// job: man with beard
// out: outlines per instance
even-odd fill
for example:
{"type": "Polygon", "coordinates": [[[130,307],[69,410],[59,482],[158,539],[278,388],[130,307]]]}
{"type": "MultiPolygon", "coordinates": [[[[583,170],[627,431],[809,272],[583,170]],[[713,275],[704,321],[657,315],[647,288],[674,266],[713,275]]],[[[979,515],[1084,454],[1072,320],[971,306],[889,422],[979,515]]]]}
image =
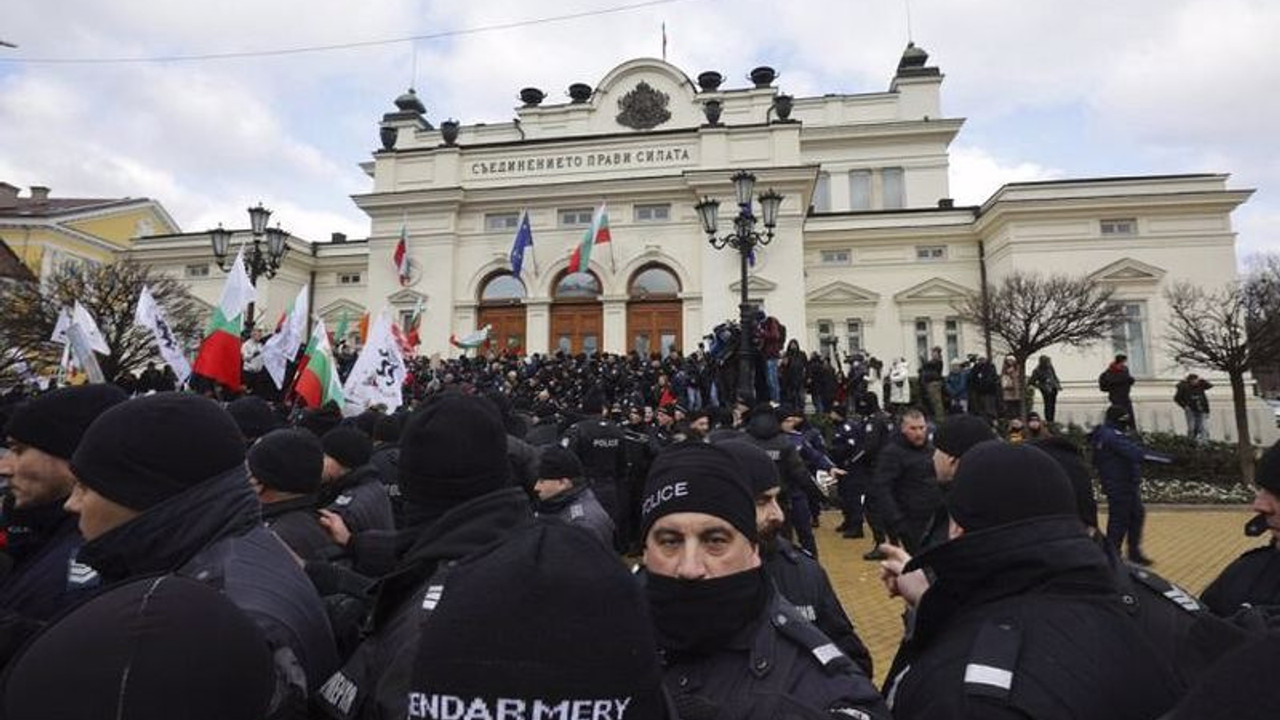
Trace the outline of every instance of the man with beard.
{"type": "Polygon", "coordinates": [[[735,457],[745,472],[755,497],[756,521],[764,567],[780,593],[860,667],[868,677],[873,675],[872,657],[856,633],[832,587],[826,572],[818,562],[778,534],[784,523],[784,514],[778,502],[781,489],[776,467],[765,452],[741,440],[718,445],[735,457]]]}
{"type": "Polygon", "coordinates": [[[99,573],[105,586],[152,574],[173,573],[216,587],[252,618],[273,655],[277,693],[269,718],[296,717],[310,693],[337,665],[334,641],[322,601],[286,547],[262,523],[259,503],[249,485],[242,434],[230,416],[212,400],[188,394],[165,393],[123,402],[100,415],[88,429],[70,461],[77,483],[65,506],[79,515],[79,528],[85,541],[78,558],[99,573]]]}
{"type": "Polygon", "coordinates": [[[816,718],[889,718],[885,705],[861,670],[774,589],[759,557],[755,504],[736,458],[718,446],[688,442],[666,451],[655,460],[646,483],[642,519],[645,541],[646,591],[664,664],[664,681],[683,719],[726,718],[749,720],[783,717],[816,718]]]}
{"type": "Polygon", "coordinates": [[[817,557],[817,545],[812,524],[813,516],[807,497],[822,494],[807,471],[798,450],[783,430],[773,407],[768,404],[761,404],[752,410],[746,425],[745,437],[750,442],[766,452],[775,463],[782,481],[786,503],[787,519],[794,530],[801,546],[813,556],[817,557]]]}
{"type": "Polygon", "coordinates": [[[60,389],[38,397],[17,408],[4,428],[10,450],[3,460],[8,467],[9,494],[4,503],[4,528],[8,537],[7,551],[13,565],[0,582],[0,667],[33,631],[59,612],[88,596],[97,584],[97,575],[75,559],[82,540],[77,528],[77,518],[62,507],[76,482],[68,461],[93,419],[109,408],[125,400],[125,394],[113,385],[100,384],[60,389]]]}
{"type": "Polygon", "coordinates": [[[1246,607],[1280,608],[1280,550],[1277,545],[1280,534],[1280,441],[1263,454],[1256,467],[1255,480],[1257,486],[1253,509],[1258,514],[1252,524],[1260,532],[1269,532],[1269,544],[1244,553],[1229,565],[1203,592],[1202,600],[1209,609],[1220,616],[1229,616],[1246,607]]]}

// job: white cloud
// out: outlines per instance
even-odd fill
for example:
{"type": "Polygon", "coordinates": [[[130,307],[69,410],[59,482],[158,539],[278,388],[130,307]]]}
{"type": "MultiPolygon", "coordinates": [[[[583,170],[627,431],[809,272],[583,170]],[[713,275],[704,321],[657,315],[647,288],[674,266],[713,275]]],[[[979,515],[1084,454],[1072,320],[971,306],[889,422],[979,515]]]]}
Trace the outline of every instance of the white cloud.
{"type": "Polygon", "coordinates": [[[993,193],[1006,183],[1056,179],[1063,177],[1063,173],[1057,169],[1048,168],[1029,162],[1006,163],[983,148],[959,145],[952,147],[950,157],[951,192],[958,205],[980,205],[990,198],[993,193]]]}

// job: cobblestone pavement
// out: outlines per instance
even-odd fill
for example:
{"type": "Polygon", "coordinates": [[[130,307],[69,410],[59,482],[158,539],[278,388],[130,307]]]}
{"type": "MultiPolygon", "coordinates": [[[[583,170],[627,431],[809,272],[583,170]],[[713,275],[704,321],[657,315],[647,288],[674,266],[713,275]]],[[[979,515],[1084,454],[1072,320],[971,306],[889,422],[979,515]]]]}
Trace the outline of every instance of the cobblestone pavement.
{"type": "MultiPolygon", "coordinates": [[[[1215,507],[1211,509],[1172,506],[1166,507],[1148,507],[1146,553],[1156,561],[1153,570],[1197,595],[1228,564],[1244,551],[1265,543],[1266,538],[1248,538],[1243,533],[1243,525],[1253,514],[1246,506],[1215,507]]],[[[821,529],[817,530],[820,557],[842,602],[874,658],[877,685],[883,682],[902,634],[902,603],[898,598],[890,599],[879,579],[879,564],[862,560],[861,555],[871,548],[872,539],[844,540],[833,530],[839,521],[839,513],[829,511],[823,514],[821,529]]],[[[1105,514],[1100,522],[1105,527],[1105,514]]]]}

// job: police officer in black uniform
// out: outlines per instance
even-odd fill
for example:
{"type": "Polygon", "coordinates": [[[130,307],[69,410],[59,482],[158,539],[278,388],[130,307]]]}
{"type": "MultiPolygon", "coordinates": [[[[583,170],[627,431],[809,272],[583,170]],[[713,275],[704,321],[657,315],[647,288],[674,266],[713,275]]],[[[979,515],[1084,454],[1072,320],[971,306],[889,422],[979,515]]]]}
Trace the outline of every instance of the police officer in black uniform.
{"type": "Polygon", "coordinates": [[[755,497],[757,531],[760,538],[761,557],[766,570],[779,592],[848,656],[857,663],[868,677],[874,675],[871,654],[858,636],[833,589],[826,572],[814,558],[778,534],[784,523],[784,514],[778,502],[781,489],[775,465],[763,451],[739,439],[718,445],[734,455],[746,473],[755,497]]]}
{"type": "Polygon", "coordinates": [[[1251,524],[1258,533],[1269,532],[1269,544],[1245,553],[1229,565],[1203,592],[1202,600],[1215,613],[1221,616],[1231,616],[1244,607],[1280,607],[1280,548],[1276,542],[1280,537],[1280,441],[1265,452],[1256,467],[1255,480],[1257,487],[1253,508],[1258,515],[1251,524]]]}
{"type": "Polygon", "coordinates": [[[566,431],[562,445],[576,454],[583,465],[585,480],[615,524],[625,535],[628,530],[623,526],[631,510],[626,504],[630,497],[629,488],[621,487],[627,477],[627,454],[624,431],[615,423],[604,416],[604,394],[597,389],[587,393],[582,402],[583,419],[573,425],[566,431]]]}
{"type": "Polygon", "coordinates": [[[1076,500],[1069,480],[1054,460],[1035,447],[990,441],[978,445],[966,452],[948,494],[951,539],[915,558],[907,569],[929,568],[936,579],[920,601],[912,636],[903,644],[888,675],[886,690],[896,720],[963,718],[1154,718],[1171,708],[1182,689],[1168,658],[1161,656],[1127,614],[1104,554],[1090,537],[1076,515],[1076,500]]]}
{"type": "Polygon", "coordinates": [[[646,483],[642,517],[645,534],[646,592],[664,665],[664,682],[684,720],[704,718],[765,719],[780,718],[889,718],[885,705],[861,670],[774,589],[758,555],[754,502],[736,458],[718,446],[688,442],[667,450],[655,460],[646,483]]]}
{"type": "Polygon", "coordinates": [[[812,518],[806,498],[807,494],[822,494],[810,475],[795,445],[782,430],[774,410],[769,404],[762,404],[752,409],[745,425],[744,438],[766,452],[776,465],[783,484],[782,506],[786,509],[788,527],[795,530],[799,544],[812,554],[816,554],[816,542],[812,528],[812,518]]]}

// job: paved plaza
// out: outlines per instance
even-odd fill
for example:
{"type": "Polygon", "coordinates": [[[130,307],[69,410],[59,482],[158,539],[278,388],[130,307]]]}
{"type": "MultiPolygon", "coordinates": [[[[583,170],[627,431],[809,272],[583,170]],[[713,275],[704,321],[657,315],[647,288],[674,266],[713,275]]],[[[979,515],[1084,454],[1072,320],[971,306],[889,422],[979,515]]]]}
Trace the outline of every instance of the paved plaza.
{"type": "MultiPolygon", "coordinates": [[[[1150,506],[1148,510],[1146,552],[1157,562],[1153,569],[1197,595],[1229,563],[1245,550],[1264,544],[1267,538],[1248,538],[1243,533],[1243,525],[1253,515],[1246,506],[1217,506],[1210,508],[1173,506],[1161,507],[1150,506]]],[[[846,540],[833,530],[840,520],[837,512],[826,512],[818,532],[819,550],[824,565],[857,630],[874,657],[877,684],[881,683],[891,663],[902,633],[902,602],[897,598],[890,599],[879,579],[879,564],[860,558],[871,546],[871,539],[846,540]]],[[[1100,522],[1105,526],[1105,514],[1100,522]]]]}

